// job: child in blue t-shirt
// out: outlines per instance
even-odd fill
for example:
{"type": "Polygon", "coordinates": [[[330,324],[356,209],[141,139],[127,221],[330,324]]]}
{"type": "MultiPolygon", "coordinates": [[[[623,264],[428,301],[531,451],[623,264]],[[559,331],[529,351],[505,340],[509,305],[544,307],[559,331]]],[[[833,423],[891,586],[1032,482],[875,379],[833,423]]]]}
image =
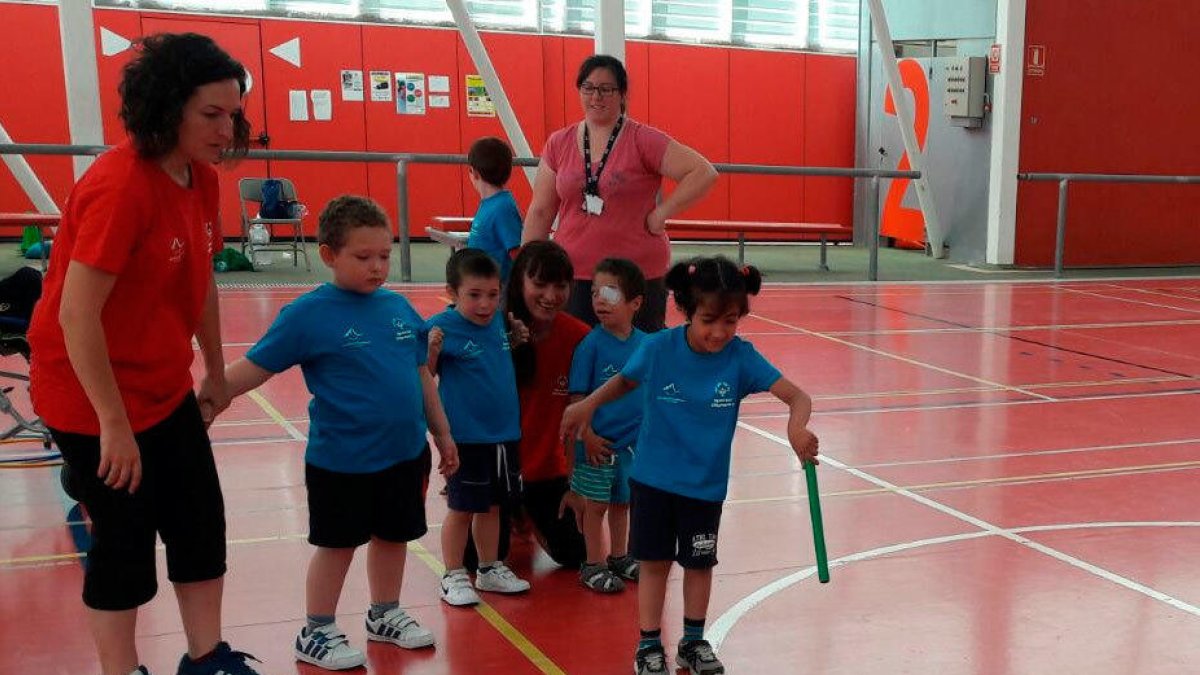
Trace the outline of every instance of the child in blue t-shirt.
{"type": "Polygon", "coordinates": [[[432,378],[426,367],[427,347],[420,333],[423,320],[404,297],[381,287],[388,277],[392,239],[386,214],[370,199],[346,195],[333,199],[319,216],[318,239],[321,259],[333,272],[333,281],[303,295],[282,309],[267,333],[238,361],[227,367],[226,376],[231,394],[243,394],[297,364],[313,397],[309,404],[310,429],[304,464],[309,513],[309,541],[316,549],[309,563],[306,588],[307,623],[294,640],[294,658],[334,671],[364,665],[365,652],[351,646],[335,622],[337,602],[357,546],[368,544],[367,570],[371,601],[366,621],[367,638],[409,648],[432,646],[434,638],[398,605],[408,543],[426,534],[424,484],[431,465],[426,437],[427,423],[440,453],[439,472],[452,475],[458,464],[457,451],[432,378]]]}
{"type": "MultiPolygon", "coordinates": [[[[499,270],[495,262],[482,250],[467,248],[454,253],[446,265],[447,290],[454,304],[428,321],[428,369],[438,375],[438,389],[460,457],[460,469],[447,480],[449,512],[442,525],[441,538],[445,572],[440,582],[442,600],[453,606],[476,605],[480,600],[475,590],[517,594],[528,590],[531,584],[517,577],[498,556],[501,505],[515,503],[521,487],[518,445],[521,436],[519,404],[509,336],[501,311],[499,270]],[[469,532],[473,536],[479,560],[474,590],[463,561],[469,532]]],[[[524,326],[513,321],[513,342],[528,338],[524,326]]]]}
{"type": "Polygon", "coordinates": [[[684,567],[684,631],[675,664],[694,673],[721,673],[723,668],[703,634],[716,557],[719,522],[727,489],[731,454],[740,401],[751,393],[769,391],[789,406],[788,439],[800,461],[816,463],[817,439],[807,428],[811,410],[811,398],[786,378],[749,343],[735,336],[741,318],[749,313],[748,296],[759,292],[762,275],[753,267],[739,267],[724,257],[698,258],[674,265],[664,279],[688,323],[648,336],[619,374],[582,401],[568,407],[562,418],[563,439],[572,439],[590,423],[598,408],[640,387],[643,416],[631,478],[632,503],[631,552],[641,563],[639,590],[640,639],[634,666],[637,673],[665,673],[666,654],[661,642],[661,613],[672,560],[684,567]]]}
{"type": "MultiPolygon", "coordinates": [[[[582,439],[576,442],[571,471],[571,490],[585,498],[582,526],[588,558],[580,570],[580,580],[587,588],[602,593],[618,592],[625,587],[622,579],[637,580],[639,565],[628,552],[629,504],[629,475],[642,416],[640,401],[630,395],[596,409],[591,426],[583,428],[582,439]],[[606,512],[612,551],[606,560],[603,526],[606,512]]],[[[593,309],[599,322],[577,347],[573,357],[569,380],[569,390],[575,400],[580,400],[619,373],[646,335],[633,326],[633,317],[641,306],[645,291],[645,279],[638,266],[627,259],[606,258],[596,266],[591,287],[593,309]]]]}
{"type": "Polygon", "coordinates": [[[476,140],[470,147],[467,158],[470,181],[481,197],[481,202],[473,219],[466,247],[481,249],[499,265],[501,286],[507,283],[513,260],[521,244],[522,228],[522,218],[512,193],[504,187],[511,176],[513,153],[509,145],[499,138],[487,137],[476,140]]]}

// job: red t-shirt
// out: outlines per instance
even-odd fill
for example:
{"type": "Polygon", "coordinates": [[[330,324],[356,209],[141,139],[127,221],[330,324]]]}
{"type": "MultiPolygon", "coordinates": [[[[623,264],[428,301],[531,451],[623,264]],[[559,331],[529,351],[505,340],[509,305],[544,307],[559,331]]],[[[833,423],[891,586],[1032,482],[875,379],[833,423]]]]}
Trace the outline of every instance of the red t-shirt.
{"type": "Polygon", "coordinates": [[[562,414],[569,402],[568,381],[574,350],[590,330],[586,324],[565,313],[559,313],[555,318],[548,335],[540,341],[534,343],[536,368],[533,379],[519,390],[522,437],[520,447],[521,474],[527,482],[568,476],[564,445],[560,442],[559,431],[562,414]]]}
{"type": "Polygon", "coordinates": [[[581,126],[573,124],[554,133],[547,141],[542,157],[547,167],[555,172],[555,187],[559,198],[558,225],[554,238],[570,255],[577,279],[591,279],[594,268],[599,261],[612,255],[635,261],[649,280],[664,277],[670,261],[669,241],[666,234],[652,235],[645,228],[646,217],[656,206],[656,196],[662,184],[661,165],[671,139],[661,131],[626,118],[600,178],[599,193],[604,202],[602,214],[598,216],[583,211],[584,162],[581,150],[581,126]]]}
{"type": "Polygon", "coordinates": [[[28,335],[32,348],[31,393],[35,410],[50,427],[67,432],[99,435],[99,422],[69,360],[58,318],[66,272],[72,259],[117,277],[101,315],[110,361],[133,431],[142,431],[167,418],[191,389],[192,337],[198,328],[212,273],[213,230],[217,223],[218,187],[216,171],[210,166],[191,163],[192,187],[179,186],[155,161],[142,159],[127,142],[100,156],[70,193],[55,240],[41,298],[34,311],[28,335]]]}

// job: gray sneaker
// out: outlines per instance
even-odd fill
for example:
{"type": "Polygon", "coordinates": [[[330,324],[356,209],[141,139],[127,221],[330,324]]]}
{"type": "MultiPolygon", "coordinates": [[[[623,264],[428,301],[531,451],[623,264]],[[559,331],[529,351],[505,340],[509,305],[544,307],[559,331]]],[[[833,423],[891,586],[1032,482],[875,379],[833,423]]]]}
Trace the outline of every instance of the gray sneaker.
{"type": "Polygon", "coordinates": [[[677,666],[688,670],[691,675],[721,675],[725,673],[723,665],[717,658],[710,644],[704,640],[695,640],[688,642],[684,642],[679,645],[676,661],[677,666]]]}
{"type": "Polygon", "coordinates": [[[666,662],[666,655],[663,646],[659,645],[638,650],[635,657],[634,670],[635,675],[664,675],[668,672],[666,662]]]}

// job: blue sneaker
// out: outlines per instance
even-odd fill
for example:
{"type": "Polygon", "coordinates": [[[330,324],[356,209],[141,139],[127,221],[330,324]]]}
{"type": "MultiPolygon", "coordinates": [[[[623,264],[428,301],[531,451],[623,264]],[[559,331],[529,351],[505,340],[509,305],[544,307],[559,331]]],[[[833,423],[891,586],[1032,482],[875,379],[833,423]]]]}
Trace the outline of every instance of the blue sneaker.
{"type": "Polygon", "coordinates": [[[247,660],[259,661],[251,655],[246,653],[232,650],[228,643],[223,641],[218,643],[211,654],[200,661],[194,661],[186,654],[182,657],[178,668],[177,675],[260,675],[260,673],[247,664],[247,660]]]}

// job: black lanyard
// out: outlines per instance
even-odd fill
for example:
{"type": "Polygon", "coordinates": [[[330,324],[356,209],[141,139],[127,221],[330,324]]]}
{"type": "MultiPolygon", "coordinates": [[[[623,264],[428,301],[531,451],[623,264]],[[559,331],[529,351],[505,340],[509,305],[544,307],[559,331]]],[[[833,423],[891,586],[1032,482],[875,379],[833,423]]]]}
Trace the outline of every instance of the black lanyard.
{"type": "Polygon", "coordinates": [[[584,123],[583,142],[583,152],[585,173],[584,194],[598,196],[600,176],[604,169],[617,137],[622,129],[625,115],[620,115],[610,135],[604,152],[597,167],[595,176],[592,175],[592,168],[589,131],[586,122],[584,123]]]}

